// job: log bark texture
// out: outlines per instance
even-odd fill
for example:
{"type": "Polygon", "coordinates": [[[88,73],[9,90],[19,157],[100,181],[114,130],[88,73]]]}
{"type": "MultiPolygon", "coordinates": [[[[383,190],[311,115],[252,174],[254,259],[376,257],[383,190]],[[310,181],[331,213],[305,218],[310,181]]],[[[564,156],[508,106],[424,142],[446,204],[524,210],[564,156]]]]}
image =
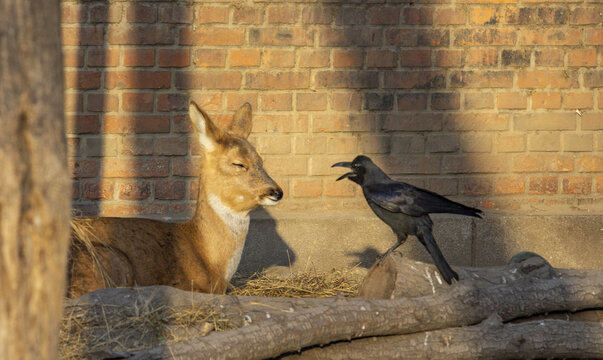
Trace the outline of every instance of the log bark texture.
{"type": "Polygon", "coordinates": [[[63,104],[64,93],[59,0],[0,0],[0,173],[2,177],[0,184],[0,294],[0,359],[55,359],[57,350],[58,328],[61,317],[65,283],[65,270],[71,208],[71,189],[67,158],[63,104]]]}
{"type": "MultiPolygon", "coordinates": [[[[496,313],[505,322],[515,319],[548,312],[597,308],[603,307],[603,271],[583,271],[551,269],[540,274],[540,268],[527,264],[514,264],[503,270],[513,274],[526,273],[499,284],[488,279],[477,283],[470,278],[461,276],[461,281],[436,292],[429,286],[430,295],[379,300],[342,298],[330,299],[296,299],[212,297],[216,305],[236,310],[224,312],[246,325],[241,328],[135,353],[127,356],[136,359],[159,359],[166,356],[174,356],[178,358],[194,358],[201,354],[208,358],[225,359],[260,359],[274,357],[289,352],[295,352],[310,346],[365,337],[409,334],[478,324],[496,313]]],[[[100,298],[94,299],[91,293],[88,298],[76,299],[82,303],[103,302],[100,298]]],[[[186,298],[191,305],[191,295],[186,298]]]]}

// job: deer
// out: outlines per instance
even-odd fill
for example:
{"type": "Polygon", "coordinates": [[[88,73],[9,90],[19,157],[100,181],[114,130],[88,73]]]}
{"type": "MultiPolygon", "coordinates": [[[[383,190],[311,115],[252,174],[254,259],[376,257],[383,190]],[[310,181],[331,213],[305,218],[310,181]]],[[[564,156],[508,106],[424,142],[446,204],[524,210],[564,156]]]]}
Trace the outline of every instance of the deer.
{"type": "Polygon", "coordinates": [[[72,219],[72,242],[69,261],[69,284],[67,296],[73,298],[101,288],[158,285],[166,285],[185,290],[221,294],[225,293],[240,262],[250,222],[249,213],[257,207],[277,205],[283,196],[283,191],[267,173],[263,166],[263,160],[247,139],[251,131],[251,105],[246,103],[237,110],[230,126],[224,130],[218,127],[192,100],[189,105],[189,114],[193,127],[194,136],[201,144],[201,154],[198,198],[194,215],[188,221],[175,223],[151,219],[110,217],[76,218],[72,219]]]}

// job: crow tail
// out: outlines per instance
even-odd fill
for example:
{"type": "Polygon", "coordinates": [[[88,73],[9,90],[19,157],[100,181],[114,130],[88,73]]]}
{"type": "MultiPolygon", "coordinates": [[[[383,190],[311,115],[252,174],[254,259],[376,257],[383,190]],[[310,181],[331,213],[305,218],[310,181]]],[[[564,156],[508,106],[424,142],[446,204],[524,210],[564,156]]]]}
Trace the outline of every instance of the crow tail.
{"type": "Polygon", "coordinates": [[[419,230],[417,234],[418,238],[424,245],[434,261],[435,264],[440,273],[448,284],[451,284],[453,278],[458,281],[459,277],[457,273],[453,270],[445,259],[438,246],[432,234],[430,229],[423,226],[419,226],[419,230]]]}

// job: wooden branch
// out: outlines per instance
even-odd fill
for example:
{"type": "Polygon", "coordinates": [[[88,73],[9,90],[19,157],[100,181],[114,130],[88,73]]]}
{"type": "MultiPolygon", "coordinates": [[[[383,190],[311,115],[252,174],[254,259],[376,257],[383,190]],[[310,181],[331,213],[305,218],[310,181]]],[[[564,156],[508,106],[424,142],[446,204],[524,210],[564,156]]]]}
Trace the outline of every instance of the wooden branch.
{"type": "MultiPolygon", "coordinates": [[[[493,313],[500,315],[503,321],[548,312],[603,307],[603,273],[599,271],[585,271],[554,272],[545,278],[522,276],[504,284],[495,284],[491,286],[481,286],[474,281],[464,280],[432,295],[414,298],[403,298],[391,300],[330,299],[319,302],[309,302],[313,305],[302,310],[292,308],[285,312],[282,308],[263,322],[221,333],[215,333],[206,337],[138,352],[133,355],[133,359],[159,359],[167,355],[182,358],[194,358],[200,353],[209,358],[228,359],[259,359],[277,356],[287,352],[296,351],[309,346],[362,337],[413,333],[476,324],[486,319],[493,313]]],[[[270,306],[273,299],[261,299],[262,306],[270,306]]],[[[264,315],[272,312],[264,311],[264,315]]]]}
{"type": "Polygon", "coordinates": [[[603,323],[554,320],[531,321],[518,324],[503,324],[499,319],[491,318],[478,325],[467,327],[446,329],[406,335],[374,337],[339,342],[323,347],[317,347],[280,357],[278,359],[328,359],[332,360],[375,359],[435,359],[452,360],[491,359],[574,358],[603,358],[603,323]]]}

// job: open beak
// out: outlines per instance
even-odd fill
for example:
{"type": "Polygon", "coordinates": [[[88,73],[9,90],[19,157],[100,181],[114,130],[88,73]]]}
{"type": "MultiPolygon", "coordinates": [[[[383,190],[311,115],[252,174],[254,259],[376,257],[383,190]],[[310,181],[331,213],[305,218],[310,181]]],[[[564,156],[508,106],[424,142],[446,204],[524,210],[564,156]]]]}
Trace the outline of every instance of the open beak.
{"type": "MultiPolygon", "coordinates": [[[[332,167],[340,167],[351,168],[351,162],[340,162],[332,165],[332,167]]],[[[343,180],[341,179],[347,178],[356,174],[352,171],[344,174],[337,179],[336,181],[343,180]]]]}

